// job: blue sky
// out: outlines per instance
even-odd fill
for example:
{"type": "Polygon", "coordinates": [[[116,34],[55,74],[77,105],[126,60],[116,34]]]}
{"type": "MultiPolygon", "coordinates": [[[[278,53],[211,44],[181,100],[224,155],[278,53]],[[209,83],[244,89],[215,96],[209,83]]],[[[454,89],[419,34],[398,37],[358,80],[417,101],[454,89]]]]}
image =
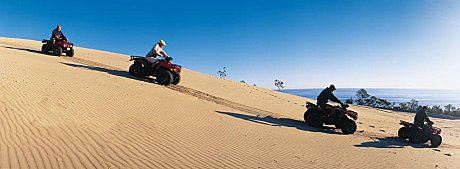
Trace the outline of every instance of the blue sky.
{"type": "Polygon", "coordinates": [[[391,0],[371,1],[349,0],[325,1],[291,0],[287,1],[271,0],[229,0],[225,1],[187,0],[162,1],[148,0],[126,1],[115,0],[111,1],[87,0],[57,3],[53,6],[53,1],[11,0],[1,0],[0,5],[0,36],[33,39],[38,40],[49,37],[52,29],[58,24],[63,25],[63,32],[78,46],[132,55],[145,55],[156,41],[163,38],[168,44],[165,49],[180,64],[190,69],[215,76],[217,71],[226,65],[228,72],[228,78],[234,80],[244,80],[262,87],[275,88],[272,81],[279,79],[285,82],[287,88],[311,88],[324,87],[332,83],[339,87],[406,88],[441,88],[456,89],[460,88],[460,47],[460,3],[453,0],[391,0]]]}

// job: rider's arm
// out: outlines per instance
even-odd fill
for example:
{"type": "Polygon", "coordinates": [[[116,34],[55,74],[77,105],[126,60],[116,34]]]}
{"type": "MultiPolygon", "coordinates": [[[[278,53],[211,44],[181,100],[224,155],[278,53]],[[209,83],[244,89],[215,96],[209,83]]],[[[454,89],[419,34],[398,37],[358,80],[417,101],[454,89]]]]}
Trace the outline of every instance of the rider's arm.
{"type": "Polygon", "coordinates": [[[61,32],[61,36],[63,39],[67,39],[61,30],[60,34],[61,32]]]}
{"type": "Polygon", "coordinates": [[[329,98],[330,100],[335,102],[338,103],[342,104],[342,102],[332,93],[330,93],[330,97],[329,98]]]}
{"type": "Polygon", "coordinates": [[[57,29],[53,29],[52,34],[52,36],[50,37],[55,38],[56,30],[57,29]]]}
{"type": "Polygon", "coordinates": [[[424,116],[424,118],[426,122],[430,123],[431,121],[428,117],[425,111],[424,116]]]}
{"type": "Polygon", "coordinates": [[[163,50],[158,44],[154,46],[155,54],[156,52],[159,56],[163,57],[167,57],[168,56],[164,50],[163,50]]]}
{"type": "Polygon", "coordinates": [[[163,49],[161,52],[161,53],[163,57],[169,57],[163,49]]]}
{"type": "Polygon", "coordinates": [[[153,55],[155,55],[154,52],[154,48],[152,48],[148,53],[146,56],[147,57],[157,57],[153,55]]]}

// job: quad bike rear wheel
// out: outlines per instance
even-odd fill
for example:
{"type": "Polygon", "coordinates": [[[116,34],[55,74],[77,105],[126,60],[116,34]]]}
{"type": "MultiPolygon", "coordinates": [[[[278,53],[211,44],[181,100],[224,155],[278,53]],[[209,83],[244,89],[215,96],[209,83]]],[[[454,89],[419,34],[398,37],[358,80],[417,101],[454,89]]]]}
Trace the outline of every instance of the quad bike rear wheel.
{"type": "Polygon", "coordinates": [[[404,140],[409,138],[409,129],[405,127],[403,127],[399,129],[398,132],[398,137],[402,139],[404,139],[404,140]]]}
{"type": "Polygon", "coordinates": [[[169,71],[162,69],[160,69],[156,75],[156,80],[160,85],[164,85],[166,86],[171,84],[173,80],[173,75],[169,71]]]}
{"type": "Polygon", "coordinates": [[[47,54],[49,52],[49,48],[47,44],[43,44],[41,48],[41,52],[45,54],[47,54]]]}
{"type": "Polygon", "coordinates": [[[62,48],[59,46],[58,46],[54,48],[53,52],[55,56],[59,56],[59,58],[62,54],[62,48]]]}
{"type": "Polygon", "coordinates": [[[309,124],[307,123],[308,119],[309,111],[307,110],[304,114],[304,119],[305,123],[309,124]]]}
{"type": "Polygon", "coordinates": [[[142,65],[136,62],[130,66],[129,69],[129,74],[133,75],[134,76],[140,76],[140,70],[142,66],[142,65]]]}
{"type": "Polygon", "coordinates": [[[357,128],[355,121],[348,119],[343,119],[345,120],[341,120],[340,125],[339,125],[341,129],[342,133],[347,134],[354,134],[352,133],[356,132],[357,128]]]}
{"type": "Polygon", "coordinates": [[[435,148],[439,146],[442,142],[442,137],[439,135],[433,135],[430,139],[431,147],[435,148]]]}
{"type": "Polygon", "coordinates": [[[323,127],[323,125],[324,121],[322,112],[318,110],[312,109],[310,109],[306,111],[309,111],[307,117],[307,121],[306,119],[307,124],[313,127],[317,127],[319,128],[323,127]]]}

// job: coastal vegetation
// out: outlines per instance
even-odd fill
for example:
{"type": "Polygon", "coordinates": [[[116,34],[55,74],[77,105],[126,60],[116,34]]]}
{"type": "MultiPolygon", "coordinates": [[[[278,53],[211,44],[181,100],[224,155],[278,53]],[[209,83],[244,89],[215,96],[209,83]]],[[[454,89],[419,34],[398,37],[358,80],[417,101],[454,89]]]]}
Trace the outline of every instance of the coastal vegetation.
{"type": "MultiPolygon", "coordinates": [[[[351,98],[346,100],[346,103],[373,107],[375,108],[379,108],[398,111],[411,112],[415,112],[420,109],[424,105],[419,105],[418,101],[414,99],[408,102],[402,102],[398,104],[394,102],[389,102],[388,100],[376,97],[371,95],[364,89],[360,89],[355,93],[356,99],[351,98]]],[[[427,112],[429,113],[460,117],[460,107],[458,108],[452,105],[453,104],[449,104],[445,106],[435,105],[431,106],[427,106],[428,108],[427,112]]]]}

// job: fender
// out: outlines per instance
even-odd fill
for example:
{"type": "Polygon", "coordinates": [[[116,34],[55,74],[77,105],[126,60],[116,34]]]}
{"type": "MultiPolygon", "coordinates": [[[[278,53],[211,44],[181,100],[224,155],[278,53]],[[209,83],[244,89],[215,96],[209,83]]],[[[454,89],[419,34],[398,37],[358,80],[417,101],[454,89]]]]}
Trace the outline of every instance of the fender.
{"type": "Polygon", "coordinates": [[[137,59],[136,58],[134,62],[137,63],[135,62],[139,63],[144,67],[146,67],[147,63],[148,62],[141,58],[137,59]]]}

